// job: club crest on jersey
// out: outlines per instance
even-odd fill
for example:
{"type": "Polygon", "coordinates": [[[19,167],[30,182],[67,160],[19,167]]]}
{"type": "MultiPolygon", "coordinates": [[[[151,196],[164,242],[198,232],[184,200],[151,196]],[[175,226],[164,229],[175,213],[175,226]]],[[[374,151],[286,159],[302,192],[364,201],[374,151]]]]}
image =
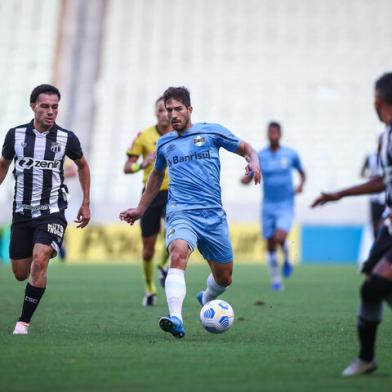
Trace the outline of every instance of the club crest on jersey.
{"type": "Polygon", "coordinates": [[[55,153],[57,153],[61,151],[61,144],[56,142],[55,142],[51,144],[50,150],[55,153]]]}
{"type": "Polygon", "coordinates": [[[197,136],[193,139],[194,146],[195,145],[199,147],[203,146],[205,143],[205,137],[199,135],[197,136]]]}
{"type": "Polygon", "coordinates": [[[288,159],[287,157],[282,157],[280,163],[281,169],[287,169],[289,164],[288,159]]]}

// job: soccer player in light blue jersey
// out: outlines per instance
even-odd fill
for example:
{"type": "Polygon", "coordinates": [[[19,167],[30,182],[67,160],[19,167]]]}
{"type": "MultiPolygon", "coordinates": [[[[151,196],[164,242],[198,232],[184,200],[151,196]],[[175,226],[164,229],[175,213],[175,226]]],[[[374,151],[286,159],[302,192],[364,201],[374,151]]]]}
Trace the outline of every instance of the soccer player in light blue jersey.
{"type": "MultiPolygon", "coordinates": [[[[295,194],[302,192],[306,177],[298,154],[295,150],[281,145],[280,142],[282,134],[280,124],[276,122],[271,122],[268,126],[268,134],[269,146],[263,149],[259,153],[259,158],[263,181],[262,224],[262,233],[267,242],[267,248],[268,252],[267,263],[271,277],[273,290],[278,291],[284,289],[277,258],[277,249],[280,245],[284,254],[283,275],[288,278],[292,272],[292,265],[289,256],[289,245],[287,240],[287,236],[291,228],[294,214],[294,200],[295,194]],[[292,174],[293,170],[297,170],[300,176],[300,184],[295,188],[293,183],[292,174]]],[[[245,185],[251,181],[252,175],[243,177],[242,182],[245,185]]]]}
{"type": "Polygon", "coordinates": [[[169,87],[164,94],[164,101],[173,130],[160,138],[157,144],[155,165],[150,175],[144,192],[137,207],[129,209],[120,213],[120,219],[132,224],[141,217],[160,189],[166,167],[168,168],[170,181],[167,209],[166,242],[170,255],[170,266],[165,283],[165,289],[170,316],[161,318],[159,322],[160,328],[178,338],[185,336],[182,314],[182,306],[186,293],[185,279],[184,275],[189,257],[196,247],[208,262],[212,273],[208,276],[206,289],[198,293],[197,300],[202,305],[220,296],[232,282],[233,256],[225,210],[222,208],[220,181],[220,164],[219,151],[221,147],[231,152],[241,155],[247,160],[246,173],[254,173],[253,177],[256,184],[260,183],[260,170],[257,152],[247,143],[241,140],[221,125],[205,123],[192,124],[191,119],[192,108],[189,91],[183,87],[169,87]]]}

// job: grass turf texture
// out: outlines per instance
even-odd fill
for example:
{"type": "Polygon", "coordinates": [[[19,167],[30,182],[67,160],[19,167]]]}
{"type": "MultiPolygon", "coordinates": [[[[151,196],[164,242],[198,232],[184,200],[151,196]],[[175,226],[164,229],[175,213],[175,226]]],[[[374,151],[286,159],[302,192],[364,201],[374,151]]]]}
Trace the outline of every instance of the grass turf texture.
{"type": "Polygon", "coordinates": [[[341,370],[358,354],[355,326],[360,278],[352,266],[301,266],[296,269],[284,292],[274,293],[270,291],[265,270],[257,266],[237,265],[234,275],[234,284],[222,298],[230,302],[235,310],[236,320],[232,329],[223,335],[213,335],[203,330],[199,323],[199,309],[194,295],[204,286],[208,270],[206,266],[192,266],[187,272],[187,297],[184,304],[184,318],[188,336],[178,341],[158,328],[158,317],[167,314],[164,293],[160,290],[157,307],[145,308],[141,306],[143,288],[140,266],[70,266],[53,263],[50,267],[48,289],[34,317],[30,336],[12,336],[11,332],[20,309],[25,284],[14,281],[7,267],[0,267],[0,290],[1,306],[0,329],[0,391],[130,391],[148,390],[171,391],[175,390],[258,391],[390,391],[392,383],[392,318],[388,308],[379,334],[377,355],[381,368],[372,375],[347,379],[340,376],[341,370]],[[254,303],[263,301],[264,305],[254,303]]]}

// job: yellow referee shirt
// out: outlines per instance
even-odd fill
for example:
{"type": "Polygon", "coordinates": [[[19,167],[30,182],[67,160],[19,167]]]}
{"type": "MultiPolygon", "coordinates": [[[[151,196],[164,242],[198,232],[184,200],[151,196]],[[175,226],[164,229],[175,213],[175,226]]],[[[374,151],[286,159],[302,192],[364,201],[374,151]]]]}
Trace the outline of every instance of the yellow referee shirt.
{"type": "MultiPolygon", "coordinates": [[[[150,153],[155,153],[156,148],[156,144],[161,135],[160,135],[156,126],[151,126],[143,131],[138,133],[127,153],[128,156],[138,156],[142,155],[145,160],[150,153]]],[[[146,186],[147,179],[153,168],[153,162],[144,169],[143,182],[146,186]]],[[[169,183],[168,172],[166,169],[164,179],[160,190],[168,190],[169,183]]]]}

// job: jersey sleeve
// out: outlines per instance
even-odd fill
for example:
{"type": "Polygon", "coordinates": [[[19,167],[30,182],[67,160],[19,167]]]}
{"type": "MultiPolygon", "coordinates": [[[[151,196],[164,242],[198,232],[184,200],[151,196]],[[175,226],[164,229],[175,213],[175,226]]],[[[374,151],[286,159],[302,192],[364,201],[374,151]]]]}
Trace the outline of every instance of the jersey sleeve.
{"type": "Polygon", "coordinates": [[[302,172],[304,171],[303,168],[301,160],[298,153],[295,150],[293,153],[293,166],[297,171],[302,172]]]}
{"type": "Polygon", "coordinates": [[[80,142],[77,136],[72,132],[70,132],[68,138],[65,154],[71,159],[75,161],[83,157],[83,153],[80,142]]]}
{"type": "Polygon", "coordinates": [[[15,143],[15,131],[11,129],[7,132],[2,149],[2,155],[5,159],[10,160],[14,159],[15,153],[14,145],[15,143]]]}
{"type": "Polygon", "coordinates": [[[222,126],[218,125],[217,124],[214,128],[213,132],[215,133],[215,142],[217,146],[218,147],[222,147],[227,150],[231,152],[233,152],[237,151],[240,146],[241,142],[241,140],[227,129],[222,126]]]}
{"type": "Polygon", "coordinates": [[[143,133],[139,132],[134,139],[131,145],[127,151],[127,156],[136,155],[134,156],[139,156],[141,155],[143,151],[142,138],[142,134],[143,133]]]}
{"type": "Polygon", "coordinates": [[[156,170],[161,172],[165,170],[167,166],[167,162],[165,157],[164,154],[163,150],[158,141],[155,160],[154,167],[156,170]]]}

